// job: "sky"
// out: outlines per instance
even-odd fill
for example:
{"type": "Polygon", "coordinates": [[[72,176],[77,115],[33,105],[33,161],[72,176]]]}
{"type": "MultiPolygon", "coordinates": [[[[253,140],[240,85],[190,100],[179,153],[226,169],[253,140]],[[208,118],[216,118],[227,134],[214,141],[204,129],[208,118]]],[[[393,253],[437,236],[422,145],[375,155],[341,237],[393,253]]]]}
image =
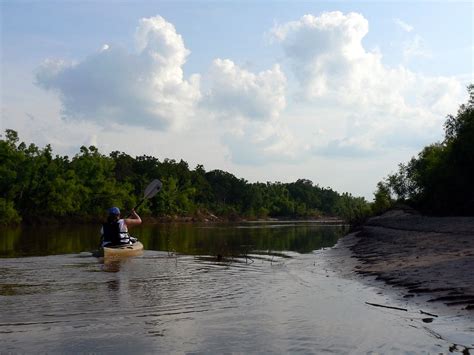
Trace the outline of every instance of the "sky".
{"type": "Polygon", "coordinates": [[[0,1],[0,79],[1,133],[10,128],[19,132],[20,140],[43,147],[50,143],[56,154],[74,156],[82,145],[95,145],[104,155],[117,150],[133,156],[152,155],[160,159],[184,159],[192,169],[201,163],[206,170],[221,169],[252,182],[291,182],[303,177],[320,186],[372,200],[376,184],[414,156],[426,145],[442,140],[445,116],[457,113],[459,105],[467,101],[467,85],[473,82],[473,3],[468,1],[367,1],[141,1],[0,1]]]}

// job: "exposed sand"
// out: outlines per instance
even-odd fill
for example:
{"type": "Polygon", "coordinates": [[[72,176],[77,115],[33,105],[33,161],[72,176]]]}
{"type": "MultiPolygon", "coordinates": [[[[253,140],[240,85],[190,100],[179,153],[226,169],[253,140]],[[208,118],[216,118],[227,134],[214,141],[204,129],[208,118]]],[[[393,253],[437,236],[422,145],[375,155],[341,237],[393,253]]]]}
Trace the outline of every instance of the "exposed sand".
{"type": "MultiPolygon", "coordinates": [[[[381,304],[373,303],[373,299],[359,299],[370,307],[376,307],[383,312],[398,312],[401,318],[410,320],[421,319],[423,328],[435,338],[444,340],[451,344],[448,351],[465,354],[474,353],[474,217],[464,218],[439,218],[422,216],[411,211],[395,210],[369,220],[360,231],[352,233],[340,239],[336,246],[326,251],[326,265],[343,277],[354,278],[354,272],[359,274],[368,287],[374,287],[377,294],[387,296],[381,304]]],[[[408,325],[415,328],[421,326],[414,323],[408,325]]]]}
{"type": "Polygon", "coordinates": [[[471,314],[474,310],[474,217],[427,217],[408,211],[394,210],[377,217],[371,218],[363,227],[361,231],[349,237],[346,242],[356,259],[353,268],[357,273],[365,275],[373,275],[389,284],[406,288],[405,298],[411,298],[417,295],[423,294],[428,296],[427,302],[433,303],[442,302],[453,310],[471,314]]]}

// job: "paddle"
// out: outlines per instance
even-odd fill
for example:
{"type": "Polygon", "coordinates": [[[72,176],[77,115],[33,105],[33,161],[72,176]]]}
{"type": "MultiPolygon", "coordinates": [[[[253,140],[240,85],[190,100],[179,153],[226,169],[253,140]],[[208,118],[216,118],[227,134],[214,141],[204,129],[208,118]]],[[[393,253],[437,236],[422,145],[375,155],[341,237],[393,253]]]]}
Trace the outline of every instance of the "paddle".
{"type": "MultiPolygon", "coordinates": [[[[158,179],[154,179],[146,188],[144,191],[144,193],[143,197],[139,203],[134,207],[134,210],[138,209],[138,208],[145,200],[153,197],[160,191],[162,187],[162,183],[158,179]]],[[[130,213],[127,217],[127,218],[131,216],[131,214],[130,213]]]]}

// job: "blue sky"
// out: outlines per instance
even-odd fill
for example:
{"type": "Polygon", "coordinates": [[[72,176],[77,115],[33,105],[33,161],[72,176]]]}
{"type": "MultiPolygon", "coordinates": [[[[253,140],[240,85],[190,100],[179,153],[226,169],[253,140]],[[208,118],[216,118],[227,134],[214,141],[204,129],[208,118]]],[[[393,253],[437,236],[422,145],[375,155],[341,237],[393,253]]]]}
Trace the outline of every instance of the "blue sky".
{"type": "Polygon", "coordinates": [[[185,159],[192,166],[203,163],[206,169],[224,169],[252,181],[292,181],[298,178],[307,178],[318,184],[371,199],[376,183],[426,145],[442,138],[442,127],[446,114],[453,113],[466,98],[465,86],[473,80],[473,5],[469,2],[421,2],[373,1],[369,2],[235,1],[152,1],[140,2],[96,1],[1,1],[1,131],[10,128],[18,131],[22,139],[43,145],[51,142],[56,153],[72,155],[84,144],[95,144],[105,153],[119,149],[130,154],[153,154],[160,158],[185,159]]]}

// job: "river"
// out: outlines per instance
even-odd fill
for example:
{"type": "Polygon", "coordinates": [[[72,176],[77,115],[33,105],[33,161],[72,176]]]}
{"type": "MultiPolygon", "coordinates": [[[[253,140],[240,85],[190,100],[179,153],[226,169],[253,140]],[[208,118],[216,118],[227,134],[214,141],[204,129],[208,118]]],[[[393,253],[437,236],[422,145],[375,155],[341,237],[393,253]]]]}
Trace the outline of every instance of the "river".
{"type": "Polygon", "coordinates": [[[290,222],[197,225],[175,224],[144,226],[136,229],[134,234],[142,241],[146,249],[144,255],[109,264],[91,255],[98,242],[96,226],[23,228],[0,230],[0,350],[7,352],[82,352],[159,353],[182,352],[227,353],[231,352],[326,353],[445,353],[453,349],[453,341],[448,341],[423,323],[419,315],[374,307],[364,303],[396,304],[397,299],[354,277],[346,277],[334,267],[334,256],[330,249],[346,231],[345,226],[289,221],[290,222]]]}

